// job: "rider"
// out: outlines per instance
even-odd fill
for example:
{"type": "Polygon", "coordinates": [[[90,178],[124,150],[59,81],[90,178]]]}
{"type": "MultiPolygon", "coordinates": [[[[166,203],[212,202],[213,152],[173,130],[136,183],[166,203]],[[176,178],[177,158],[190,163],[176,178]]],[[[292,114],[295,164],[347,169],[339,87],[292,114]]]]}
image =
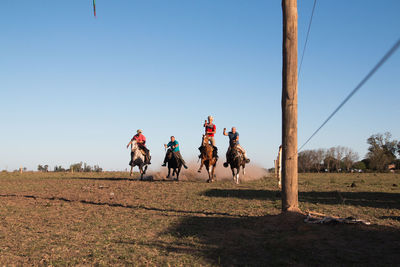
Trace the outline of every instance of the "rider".
{"type": "Polygon", "coordinates": [[[246,162],[247,163],[251,162],[249,161],[251,160],[247,158],[246,152],[241,146],[239,143],[239,134],[236,130],[236,127],[232,127],[231,132],[226,133],[226,129],[225,127],[222,134],[229,137],[229,147],[226,154],[226,162],[223,164],[228,164],[228,158],[232,148],[236,145],[236,147],[243,155],[246,162]]]}
{"type": "MultiPolygon", "coordinates": [[[[216,132],[216,127],[213,123],[213,118],[210,114],[210,116],[208,116],[208,123],[207,120],[206,120],[203,126],[204,128],[205,126],[205,134],[208,138],[209,141],[213,147],[213,156],[218,159],[218,154],[217,156],[218,149],[215,145],[215,140],[214,135],[216,132]]],[[[199,147],[200,152],[202,152],[202,147],[203,146],[199,147]]]]}
{"type": "Polygon", "coordinates": [[[151,158],[150,153],[145,144],[146,142],[146,137],[142,134],[142,130],[138,128],[136,136],[135,134],[129,143],[128,143],[127,147],[132,144],[133,141],[137,141],[136,142],[141,150],[145,153],[145,164],[151,164],[150,159],[151,161],[151,158]]]}
{"type": "MultiPolygon", "coordinates": [[[[164,144],[165,149],[166,148],[170,148],[175,157],[176,158],[181,161],[185,169],[187,169],[188,168],[180,152],[179,145],[178,141],[176,140],[174,136],[171,136],[171,140],[168,144],[164,144]]],[[[167,159],[167,154],[164,159],[164,164],[163,162],[162,166],[165,167],[168,160],[167,159]]]]}

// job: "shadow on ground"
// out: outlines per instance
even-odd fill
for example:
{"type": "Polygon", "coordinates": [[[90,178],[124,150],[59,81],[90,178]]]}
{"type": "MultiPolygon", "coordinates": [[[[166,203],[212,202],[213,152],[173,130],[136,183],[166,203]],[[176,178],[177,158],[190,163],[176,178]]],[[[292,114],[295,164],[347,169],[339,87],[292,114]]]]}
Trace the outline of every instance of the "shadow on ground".
{"type": "Polygon", "coordinates": [[[63,178],[66,180],[70,179],[73,180],[81,180],[100,181],[136,181],[159,182],[175,182],[177,181],[171,178],[163,178],[155,180],[154,179],[154,175],[147,175],[143,177],[143,180],[140,180],[140,177],[128,177],[130,178],[122,177],[98,177],[94,178],[90,177],[71,177],[63,178]]]}
{"type": "MultiPolygon", "coordinates": [[[[400,193],[368,192],[342,192],[336,191],[318,192],[312,191],[310,192],[299,192],[299,202],[305,202],[323,204],[333,204],[331,205],[341,204],[370,207],[383,208],[400,209],[400,193]]],[[[276,200],[281,200],[280,192],[278,191],[267,190],[235,189],[210,189],[201,194],[210,197],[236,198],[245,199],[276,200]]]]}
{"type": "Polygon", "coordinates": [[[325,265],[396,265],[400,264],[400,254],[398,250],[400,246],[400,229],[375,225],[311,225],[303,222],[303,215],[291,215],[287,217],[279,215],[261,217],[236,218],[218,217],[186,217],[177,225],[169,229],[165,234],[172,235],[177,238],[177,242],[167,243],[159,241],[145,245],[159,249],[163,249],[167,252],[182,253],[189,253],[205,259],[212,264],[227,266],[241,266],[304,265],[308,266],[325,265]]]}

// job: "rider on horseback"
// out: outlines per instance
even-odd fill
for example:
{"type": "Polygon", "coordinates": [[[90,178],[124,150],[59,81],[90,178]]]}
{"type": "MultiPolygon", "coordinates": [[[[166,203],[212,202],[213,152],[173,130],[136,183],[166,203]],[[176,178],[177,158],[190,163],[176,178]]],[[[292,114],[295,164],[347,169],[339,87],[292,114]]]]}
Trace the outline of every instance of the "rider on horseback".
{"type": "Polygon", "coordinates": [[[236,130],[236,127],[232,127],[232,128],[231,132],[226,133],[226,129],[225,127],[222,134],[229,137],[229,147],[226,154],[226,162],[223,164],[226,165],[228,164],[228,160],[230,156],[231,150],[235,147],[242,153],[247,164],[248,163],[250,162],[250,159],[247,158],[246,152],[241,146],[239,143],[239,134],[236,130]]]}
{"type": "MultiPolygon", "coordinates": [[[[171,140],[168,144],[164,144],[165,149],[166,148],[169,148],[177,159],[181,161],[185,169],[187,169],[188,168],[180,152],[179,145],[178,141],[176,140],[174,136],[171,136],[171,140]]],[[[167,157],[167,153],[166,155],[162,166],[165,167],[168,160],[167,157]]]]}
{"type": "Polygon", "coordinates": [[[142,134],[142,130],[138,128],[136,136],[135,134],[129,143],[128,143],[127,147],[132,144],[133,141],[137,141],[136,142],[141,150],[142,150],[145,156],[145,164],[151,164],[150,159],[151,161],[151,158],[150,153],[145,144],[146,142],[146,137],[142,134]]]}
{"type": "MultiPolygon", "coordinates": [[[[208,116],[208,123],[207,120],[206,120],[203,126],[204,128],[205,126],[205,134],[213,147],[213,157],[217,158],[218,160],[218,149],[215,145],[215,140],[214,135],[216,132],[216,126],[211,122],[213,122],[213,118],[212,116],[208,116]]],[[[200,152],[204,151],[203,150],[203,145],[200,147],[199,148],[200,152]]]]}

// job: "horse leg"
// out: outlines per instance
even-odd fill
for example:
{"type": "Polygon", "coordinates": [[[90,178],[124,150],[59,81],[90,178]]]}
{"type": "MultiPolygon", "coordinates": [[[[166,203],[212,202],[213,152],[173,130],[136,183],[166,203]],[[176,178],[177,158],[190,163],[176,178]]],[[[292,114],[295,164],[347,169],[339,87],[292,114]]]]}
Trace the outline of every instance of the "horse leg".
{"type": "Polygon", "coordinates": [[[209,171],[208,169],[209,178],[210,182],[212,182],[215,180],[213,179],[214,177],[215,166],[211,165],[209,171]]]}
{"type": "Polygon", "coordinates": [[[235,171],[233,170],[235,170],[232,166],[231,168],[233,179],[234,182],[235,180],[235,171]]]}
{"type": "Polygon", "coordinates": [[[176,181],[180,180],[179,179],[179,176],[181,168],[182,167],[178,167],[178,168],[176,172],[176,181]]]}
{"type": "Polygon", "coordinates": [[[143,179],[143,170],[142,166],[139,166],[140,174],[141,175],[140,178],[141,182],[143,179]]]}
{"type": "Polygon", "coordinates": [[[204,164],[204,160],[202,158],[200,167],[198,171],[200,173],[202,168],[204,164]]]}
{"type": "Polygon", "coordinates": [[[169,178],[170,177],[170,173],[171,169],[168,165],[168,174],[166,178],[169,178]]]}
{"type": "Polygon", "coordinates": [[[237,169],[236,176],[236,184],[239,184],[239,179],[240,169],[240,165],[237,169]]]}
{"type": "Polygon", "coordinates": [[[146,165],[145,164],[143,174],[147,174],[146,173],[148,166],[146,165]]]}
{"type": "Polygon", "coordinates": [[[208,176],[209,177],[207,181],[208,183],[212,182],[210,172],[210,166],[208,166],[207,164],[205,165],[208,176]]]}

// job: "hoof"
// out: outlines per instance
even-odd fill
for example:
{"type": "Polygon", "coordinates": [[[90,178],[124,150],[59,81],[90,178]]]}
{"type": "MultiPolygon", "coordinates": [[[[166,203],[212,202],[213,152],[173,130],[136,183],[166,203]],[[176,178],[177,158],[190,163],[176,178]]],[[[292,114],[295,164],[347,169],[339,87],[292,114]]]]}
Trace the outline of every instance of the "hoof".
{"type": "Polygon", "coordinates": [[[199,168],[198,173],[201,173],[201,170],[199,168]]]}
{"type": "Polygon", "coordinates": [[[250,162],[250,159],[246,159],[245,162],[248,163],[250,162]]]}
{"type": "Polygon", "coordinates": [[[226,168],[228,167],[228,163],[226,162],[222,164],[224,165],[223,166],[226,168]]]}

